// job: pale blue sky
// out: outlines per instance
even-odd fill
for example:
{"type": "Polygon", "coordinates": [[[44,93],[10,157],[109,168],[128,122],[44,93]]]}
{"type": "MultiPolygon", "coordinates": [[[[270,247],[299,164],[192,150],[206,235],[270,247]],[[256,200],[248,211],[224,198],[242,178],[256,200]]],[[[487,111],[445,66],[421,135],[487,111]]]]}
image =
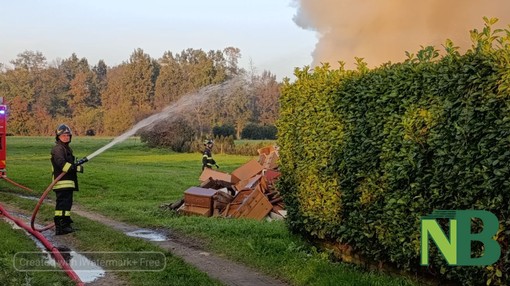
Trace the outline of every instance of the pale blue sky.
{"type": "Polygon", "coordinates": [[[280,80],[284,77],[292,77],[294,68],[312,64],[313,51],[317,41],[315,33],[298,27],[292,20],[296,11],[292,0],[187,0],[183,1],[161,0],[147,0],[143,1],[125,0],[0,0],[0,63],[7,64],[20,53],[26,50],[42,52],[49,63],[58,58],[68,58],[74,52],[79,57],[86,57],[92,66],[102,59],[111,67],[127,60],[136,48],[141,48],[153,58],[160,58],[165,51],[180,52],[185,49],[219,50],[231,46],[241,49],[242,58],[239,64],[248,70],[251,60],[258,73],[268,69],[280,80]]]}

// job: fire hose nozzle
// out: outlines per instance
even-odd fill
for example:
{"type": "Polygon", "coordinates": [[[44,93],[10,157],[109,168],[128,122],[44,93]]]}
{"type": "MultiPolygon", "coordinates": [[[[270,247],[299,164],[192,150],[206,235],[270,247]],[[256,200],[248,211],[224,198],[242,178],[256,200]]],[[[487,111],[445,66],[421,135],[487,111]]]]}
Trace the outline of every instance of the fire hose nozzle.
{"type": "Polygon", "coordinates": [[[85,157],[81,159],[76,162],[75,165],[78,166],[83,164],[89,161],[88,160],[88,159],[89,158],[85,157]]]}

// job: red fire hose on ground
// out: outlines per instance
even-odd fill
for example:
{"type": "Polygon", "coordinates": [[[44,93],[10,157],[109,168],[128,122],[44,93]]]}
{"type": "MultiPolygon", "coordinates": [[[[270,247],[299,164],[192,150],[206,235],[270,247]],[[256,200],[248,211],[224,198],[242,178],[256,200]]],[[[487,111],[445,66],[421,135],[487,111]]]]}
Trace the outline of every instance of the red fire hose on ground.
{"type": "MultiPolygon", "coordinates": [[[[40,229],[35,229],[35,219],[41,205],[48,194],[53,187],[66,173],[62,172],[47,188],[39,200],[33,213],[31,219],[31,228],[22,221],[12,216],[0,205],[0,217],[2,215],[11,220],[34,236],[45,246],[48,251],[50,251],[57,262],[70,278],[78,285],[85,285],[78,276],[65,260],[57,248],[50,243],[40,232],[51,228],[55,225],[53,223],[40,229]]],[[[33,192],[31,189],[17,183],[7,178],[6,173],[6,154],[7,118],[7,107],[5,104],[3,97],[0,97],[0,178],[20,188],[33,192]]],[[[80,165],[88,161],[88,157],[85,157],[79,161],[74,165],[80,165]]]]}
{"type": "Polygon", "coordinates": [[[53,187],[66,173],[62,172],[58,177],[54,179],[52,183],[49,185],[40,198],[35,208],[31,217],[31,228],[34,230],[41,232],[45,230],[52,229],[50,228],[54,227],[54,223],[52,223],[41,229],[36,229],[35,226],[35,219],[38,212],[44,200],[53,187]]]}
{"type": "Polygon", "coordinates": [[[14,181],[10,179],[5,175],[4,175],[0,178],[20,188],[28,191],[33,192],[33,190],[29,188],[17,183],[14,181]]]}
{"type": "Polygon", "coordinates": [[[57,248],[50,243],[40,232],[33,229],[27,225],[22,221],[12,216],[0,205],[0,214],[11,220],[34,236],[45,246],[47,250],[51,252],[56,261],[71,279],[76,282],[77,285],[83,286],[84,284],[76,273],[69,265],[65,260],[57,248]]]}
{"type": "MultiPolygon", "coordinates": [[[[56,261],[71,279],[76,282],[77,285],[83,286],[84,284],[76,273],[69,265],[65,260],[57,248],[43,236],[40,232],[47,230],[53,227],[54,223],[48,225],[40,229],[35,229],[35,219],[38,212],[44,200],[53,187],[66,173],[62,172],[46,189],[39,200],[35,208],[31,217],[31,225],[30,227],[20,220],[11,216],[0,204],[0,214],[11,220],[34,236],[44,245],[46,249],[52,253],[56,261]]],[[[8,180],[4,174],[1,178],[13,184],[26,190],[32,191],[32,190],[17,183],[9,179],[8,180]]]]}

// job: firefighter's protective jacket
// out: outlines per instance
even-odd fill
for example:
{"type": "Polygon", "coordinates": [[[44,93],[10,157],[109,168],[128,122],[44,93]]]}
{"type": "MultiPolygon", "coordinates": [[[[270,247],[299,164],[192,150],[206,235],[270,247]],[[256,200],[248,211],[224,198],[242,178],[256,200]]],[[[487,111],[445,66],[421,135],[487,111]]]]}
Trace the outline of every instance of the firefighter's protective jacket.
{"type": "Polygon", "coordinates": [[[210,149],[206,147],[203,153],[202,162],[202,170],[207,167],[208,168],[212,168],[212,166],[216,164],[215,160],[212,157],[211,149],[210,149]]]}
{"type": "Polygon", "coordinates": [[[68,144],[57,140],[55,145],[51,151],[51,160],[53,171],[53,180],[58,177],[63,171],[67,173],[54,185],[53,190],[66,189],[73,189],[77,192],[79,190],[78,185],[77,174],[78,168],[74,166],[75,158],[72,150],[68,144]]]}

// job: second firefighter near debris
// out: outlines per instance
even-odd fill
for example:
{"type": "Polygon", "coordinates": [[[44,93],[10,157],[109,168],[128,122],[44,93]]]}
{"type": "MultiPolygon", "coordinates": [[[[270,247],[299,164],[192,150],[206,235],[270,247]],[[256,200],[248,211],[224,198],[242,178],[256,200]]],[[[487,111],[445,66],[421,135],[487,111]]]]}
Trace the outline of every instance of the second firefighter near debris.
{"type": "Polygon", "coordinates": [[[211,168],[216,165],[216,168],[219,168],[212,156],[212,149],[214,145],[214,142],[209,139],[204,141],[204,145],[205,147],[203,152],[202,161],[202,171],[206,168],[211,168]]]}

